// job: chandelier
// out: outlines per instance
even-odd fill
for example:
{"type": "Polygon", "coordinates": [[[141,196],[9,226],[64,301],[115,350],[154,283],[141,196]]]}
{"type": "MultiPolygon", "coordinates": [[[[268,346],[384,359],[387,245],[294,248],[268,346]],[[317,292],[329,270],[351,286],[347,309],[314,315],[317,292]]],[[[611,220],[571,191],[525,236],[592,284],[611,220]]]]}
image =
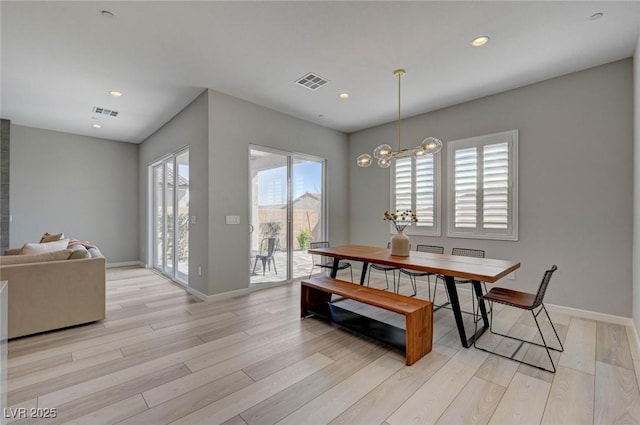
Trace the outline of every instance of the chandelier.
{"type": "Polygon", "coordinates": [[[401,143],[401,79],[407,72],[402,69],[398,69],[393,72],[394,76],[398,79],[398,110],[397,133],[397,150],[393,150],[389,144],[382,144],[375,148],[373,152],[373,157],[368,154],[363,154],[357,157],[357,165],[361,167],[369,167],[372,163],[374,158],[377,159],[378,166],[382,168],[388,168],[391,164],[392,160],[399,158],[414,156],[419,156],[429,154],[434,154],[440,151],[443,145],[442,141],[433,137],[429,137],[423,140],[420,145],[412,148],[402,148],[401,143]]]}

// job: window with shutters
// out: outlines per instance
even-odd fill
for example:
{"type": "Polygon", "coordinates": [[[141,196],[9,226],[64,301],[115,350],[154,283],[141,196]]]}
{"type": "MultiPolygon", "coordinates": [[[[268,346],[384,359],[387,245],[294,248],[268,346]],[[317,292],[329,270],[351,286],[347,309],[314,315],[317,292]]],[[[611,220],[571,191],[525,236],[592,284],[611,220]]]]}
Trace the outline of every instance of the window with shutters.
{"type": "MultiPolygon", "coordinates": [[[[421,156],[396,159],[391,175],[392,200],[391,211],[412,209],[418,217],[418,222],[406,228],[405,233],[423,235],[440,236],[440,213],[439,202],[440,184],[439,180],[440,154],[431,154],[421,156]]],[[[396,231],[391,227],[392,232],[396,231]]]]}
{"type": "Polygon", "coordinates": [[[474,238],[510,240],[517,240],[518,236],[517,216],[518,130],[504,132],[456,141],[447,142],[448,182],[448,236],[474,238]]]}

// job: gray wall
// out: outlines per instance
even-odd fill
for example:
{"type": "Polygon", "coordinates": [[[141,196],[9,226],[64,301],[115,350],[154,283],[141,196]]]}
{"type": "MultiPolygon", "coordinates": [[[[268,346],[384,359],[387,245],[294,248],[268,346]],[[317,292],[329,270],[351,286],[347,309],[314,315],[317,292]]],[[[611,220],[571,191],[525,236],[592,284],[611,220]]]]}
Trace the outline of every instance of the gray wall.
{"type": "MultiPolygon", "coordinates": [[[[627,317],[631,317],[633,196],[633,76],[631,58],[403,120],[403,146],[415,145],[428,135],[447,141],[519,128],[519,241],[515,242],[446,238],[446,215],[443,210],[442,237],[411,237],[412,244],[425,243],[444,245],[448,253],[453,246],[485,249],[488,257],[517,260],[523,263],[515,281],[503,280],[499,285],[534,291],[545,269],[555,263],[559,267],[547,296],[548,303],[627,317]]],[[[389,171],[374,166],[360,170],[354,163],[360,153],[372,151],[378,144],[395,140],[396,123],[391,123],[350,135],[349,147],[350,167],[350,242],[383,245],[389,238],[388,226],[381,220],[383,211],[389,208],[389,171]]],[[[446,205],[446,149],[442,149],[442,169],[442,205],[446,205]]]]}
{"type": "Polygon", "coordinates": [[[327,186],[329,213],[329,238],[332,244],[348,243],[348,196],[347,163],[348,159],[347,136],[342,133],[285,115],[233,97],[209,90],[209,260],[209,295],[246,288],[249,281],[248,256],[249,250],[248,220],[249,184],[248,157],[249,143],[282,150],[308,154],[327,159],[327,186]],[[241,225],[225,225],[225,215],[240,215],[241,225]]]}
{"type": "Polygon", "coordinates": [[[198,265],[206,264],[208,256],[208,219],[208,99],[208,92],[204,91],[199,97],[152,135],[139,145],[139,219],[140,223],[139,236],[139,257],[144,263],[148,263],[148,193],[148,179],[149,166],[163,157],[180,149],[188,146],[190,154],[190,215],[196,217],[196,224],[190,224],[189,253],[189,286],[197,291],[208,294],[208,277],[206,271],[206,267],[202,267],[202,275],[198,274],[198,265]]]}
{"type": "Polygon", "coordinates": [[[26,242],[37,242],[44,232],[64,232],[66,236],[90,241],[97,244],[110,263],[138,261],[138,185],[138,158],[137,145],[22,126],[11,124],[10,210],[13,219],[10,229],[10,247],[20,247],[26,242]]]}
{"type": "Polygon", "coordinates": [[[633,315],[632,315],[636,330],[640,334],[640,36],[636,45],[634,57],[634,183],[633,198],[634,202],[633,209],[633,280],[633,315]]]}

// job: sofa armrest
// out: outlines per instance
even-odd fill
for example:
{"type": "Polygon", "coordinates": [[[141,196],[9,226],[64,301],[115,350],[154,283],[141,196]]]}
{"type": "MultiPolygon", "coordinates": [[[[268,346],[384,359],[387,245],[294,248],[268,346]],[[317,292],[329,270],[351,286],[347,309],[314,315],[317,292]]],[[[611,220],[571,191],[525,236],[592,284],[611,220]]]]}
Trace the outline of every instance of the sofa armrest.
{"type": "Polygon", "coordinates": [[[22,248],[8,248],[6,249],[5,249],[4,253],[5,257],[7,255],[21,255],[22,251],[22,248]]]}

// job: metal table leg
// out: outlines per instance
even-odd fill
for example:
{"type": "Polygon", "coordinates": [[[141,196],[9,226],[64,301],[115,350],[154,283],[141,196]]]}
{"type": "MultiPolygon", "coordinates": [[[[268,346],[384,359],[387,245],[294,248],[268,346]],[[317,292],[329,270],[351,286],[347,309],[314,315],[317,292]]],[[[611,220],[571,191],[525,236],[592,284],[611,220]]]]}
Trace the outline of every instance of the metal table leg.
{"type": "MultiPolygon", "coordinates": [[[[462,313],[455,283],[455,279],[451,276],[444,276],[447,290],[451,306],[459,333],[462,346],[466,348],[470,347],[476,339],[480,337],[488,327],[488,318],[484,302],[478,299],[480,309],[483,321],[483,326],[473,335],[468,340],[467,338],[463,320],[462,313]]],[[[473,281],[474,294],[471,296],[478,296],[481,292],[480,282],[476,281],[473,281]]]]}

